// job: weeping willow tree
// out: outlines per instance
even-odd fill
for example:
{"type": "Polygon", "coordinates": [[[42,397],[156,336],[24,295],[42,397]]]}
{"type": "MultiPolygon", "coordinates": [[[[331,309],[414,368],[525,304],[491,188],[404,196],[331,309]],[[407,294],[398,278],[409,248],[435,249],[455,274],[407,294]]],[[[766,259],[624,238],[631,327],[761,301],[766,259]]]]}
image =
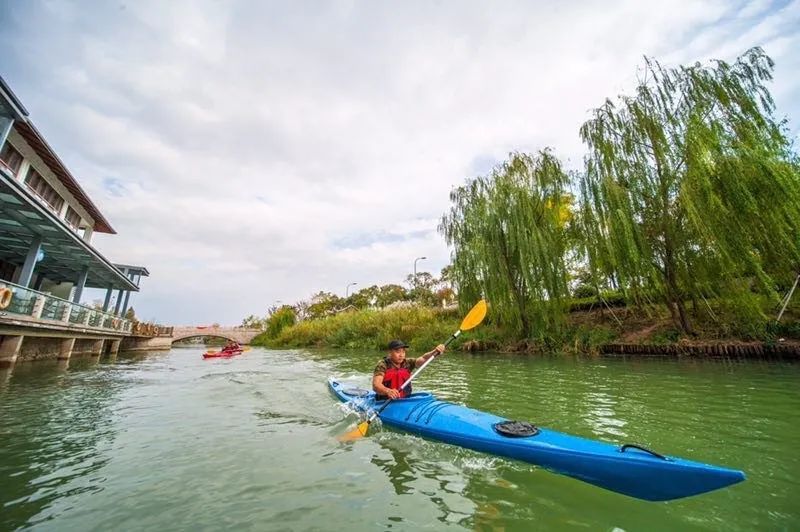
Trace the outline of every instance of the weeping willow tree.
{"type": "Polygon", "coordinates": [[[686,334],[693,331],[685,302],[715,296],[737,310],[739,318],[752,319],[762,315],[755,292],[774,296],[774,277],[796,269],[800,260],[800,182],[796,156],[792,154],[783,123],[774,117],[774,103],[765,84],[772,79],[773,61],[759,48],[753,48],[731,64],[718,60],[710,66],[696,65],[669,69],[648,58],[635,95],[604,103],[581,128],[581,135],[590,151],[581,185],[582,212],[581,221],[588,257],[596,271],[608,277],[613,276],[638,299],[658,297],[666,303],[674,321],[686,334]]]}
{"type": "Polygon", "coordinates": [[[491,302],[493,318],[527,338],[547,336],[558,330],[563,321],[565,298],[567,294],[567,275],[564,256],[568,244],[564,212],[570,198],[565,194],[568,178],[556,157],[547,149],[534,156],[516,153],[486,176],[476,178],[450,192],[451,209],[442,219],[439,228],[452,248],[452,278],[458,289],[460,301],[468,306],[483,295],[491,302]]]}

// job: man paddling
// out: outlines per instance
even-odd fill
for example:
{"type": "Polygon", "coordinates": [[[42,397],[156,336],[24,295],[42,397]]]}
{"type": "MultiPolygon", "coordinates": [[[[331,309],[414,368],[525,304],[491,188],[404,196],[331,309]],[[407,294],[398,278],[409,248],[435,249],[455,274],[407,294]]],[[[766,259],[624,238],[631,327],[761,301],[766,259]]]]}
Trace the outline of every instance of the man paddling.
{"type": "Polygon", "coordinates": [[[233,340],[229,340],[226,344],[222,351],[225,352],[229,352],[227,353],[234,352],[242,349],[238,342],[233,340]]]}
{"type": "Polygon", "coordinates": [[[400,390],[401,386],[409,379],[413,370],[425,363],[428,359],[445,351],[445,344],[440,344],[434,349],[415,359],[410,360],[406,358],[406,350],[409,346],[400,340],[392,340],[388,345],[388,355],[377,364],[373,373],[373,389],[376,393],[378,399],[382,400],[387,398],[396,399],[406,397],[411,394],[411,384],[400,390]]]}

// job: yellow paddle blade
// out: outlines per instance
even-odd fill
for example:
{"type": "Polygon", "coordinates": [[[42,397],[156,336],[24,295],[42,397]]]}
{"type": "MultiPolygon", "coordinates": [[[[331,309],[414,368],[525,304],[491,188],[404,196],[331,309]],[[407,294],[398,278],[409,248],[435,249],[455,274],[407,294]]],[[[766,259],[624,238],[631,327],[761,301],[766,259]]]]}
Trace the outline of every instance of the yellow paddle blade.
{"type": "Polygon", "coordinates": [[[483,299],[476,303],[463,320],[460,327],[461,331],[469,330],[475,327],[481,323],[485,317],[487,312],[487,302],[483,299]]]}
{"type": "Polygon", "coordinates": [[[369,427],[369,421],[366,421],[359,423],[356,429],[338,437],[338,440],[342,442],[347,442],[356,440],[362,438],[367,434],[369,427]]]}

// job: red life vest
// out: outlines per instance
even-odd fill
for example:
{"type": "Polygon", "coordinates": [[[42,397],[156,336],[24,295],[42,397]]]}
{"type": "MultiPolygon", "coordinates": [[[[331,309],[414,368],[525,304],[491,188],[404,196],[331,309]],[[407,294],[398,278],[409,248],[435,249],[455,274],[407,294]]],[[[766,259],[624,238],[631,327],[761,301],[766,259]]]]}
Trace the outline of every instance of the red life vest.
{"type": "Polygon", "coordinates": [[[391,361],[389,357],[385,357],[384,361],[386,365],[387,369],[384,375],[383,384],[386,387],[400,391],[400,396],[402,398],[409,396],[412,392],[412,388],[411,384],[400,390],[400,387],[410,378],[411,374],[408,368],[404,367],[396,368],[391,361]]]}

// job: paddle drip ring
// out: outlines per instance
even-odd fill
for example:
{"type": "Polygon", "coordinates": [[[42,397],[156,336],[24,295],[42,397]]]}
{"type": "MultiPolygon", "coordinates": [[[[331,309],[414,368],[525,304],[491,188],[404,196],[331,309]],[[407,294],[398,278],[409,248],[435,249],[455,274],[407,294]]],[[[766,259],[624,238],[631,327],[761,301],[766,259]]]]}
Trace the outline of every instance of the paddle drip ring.
{"type": "Polygon", "coordinates": [[[534,436],[539,433],[539,429],[534,425],[529,422],[509,420],[510,421],[499,422],[494,425],[494,429],[501,435],[509,437],[523,437],[534,436]]]}

